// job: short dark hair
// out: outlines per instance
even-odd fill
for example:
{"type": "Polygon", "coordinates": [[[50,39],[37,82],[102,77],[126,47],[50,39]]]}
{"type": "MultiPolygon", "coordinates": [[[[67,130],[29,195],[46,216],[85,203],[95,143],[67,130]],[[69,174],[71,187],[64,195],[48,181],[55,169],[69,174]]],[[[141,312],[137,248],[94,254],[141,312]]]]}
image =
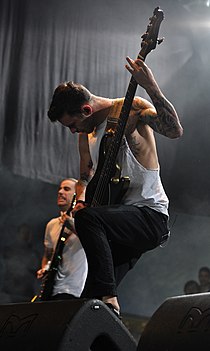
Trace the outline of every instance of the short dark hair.
{"type": "Polygon", "coordinates": [[[82,104],[89,101],[91,98],[91,94],[88,89],[87,89],[82,85],[78,83],[74,83],[73,80],[65,83],[61,83],[55,90],[52,99],[48,112],[48,116],[52,122],[60,120],[65,113],[72,114],[80,113],[82,104]]]}
{"type": "Polygon", "coordinates": [[[61,180],[59,184],[60,187],[61,183],[67,180],[67,181],[71,181],[75,183],[76,184],[77,183],[77,179],[73,178],[65,178],[61,180]]]}

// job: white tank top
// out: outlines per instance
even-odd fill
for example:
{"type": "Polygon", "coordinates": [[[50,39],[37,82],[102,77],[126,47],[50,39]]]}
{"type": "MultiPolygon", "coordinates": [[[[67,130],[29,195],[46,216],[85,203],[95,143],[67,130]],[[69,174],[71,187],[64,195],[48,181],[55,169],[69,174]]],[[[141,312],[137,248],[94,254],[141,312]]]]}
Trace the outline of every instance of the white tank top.
{"type": "MultiPolygon", "coordinates": [[[[122,200],[122,203],[128,205],[132,205],[140,207],[147,206],[168,216],[168,206],[169,202],[163,187],[160,177],[160,173],[159,169],[149,170],[144,167],[137,161],[130,148],[125,137],[124,136],[118,155],[117,162],[121,167],[121,176],[128,176],[130,179],[130,184],[128,189],[122,200]]],[[[93,133],[88,135],[89,145],[91,158],[93,163],[93,170],[96,170],[98,162],[99,153],[99,149],[100,143],[102,138],[105,133],[107,120],[105,120],[93,133]]]]}
{"type": "MultiPolygon", "coordinates": [[[[55,283],[52,296],[61,293],[65,293],[73,295],[76,297],[80,297],[85,284],[86,279],[88,270],[87,259],[83,248],[78,237],[73,233],[66,241],[63,252],[62,259],[62,263],[59,265],[57,274],[55,279],[55,283]]],[[[55,250],[58,239],[62,228],[62,224],[59,218],[54,218],[50,221],[48,223],[46,227],[44,243],[47,248],[55,250]]]]}

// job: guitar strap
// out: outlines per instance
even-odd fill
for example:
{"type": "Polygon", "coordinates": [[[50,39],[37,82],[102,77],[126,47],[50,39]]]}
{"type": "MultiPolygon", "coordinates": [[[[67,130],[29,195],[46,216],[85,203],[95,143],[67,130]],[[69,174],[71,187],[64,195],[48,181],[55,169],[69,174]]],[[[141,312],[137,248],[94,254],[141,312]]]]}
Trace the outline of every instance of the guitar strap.
{"type": "Polygon", "coordinates": [[[124,100],[119,98],[115,100],[112,106],[107,119],[107,123],[105,131],[106,133],[113,132],[115,131],[118,123],[118,121],[124,100]]]}

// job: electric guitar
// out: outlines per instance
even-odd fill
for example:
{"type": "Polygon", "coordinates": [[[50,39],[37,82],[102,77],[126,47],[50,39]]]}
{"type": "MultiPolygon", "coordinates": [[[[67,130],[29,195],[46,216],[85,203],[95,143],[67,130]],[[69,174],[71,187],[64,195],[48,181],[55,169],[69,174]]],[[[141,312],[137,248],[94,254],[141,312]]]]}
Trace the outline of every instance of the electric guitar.
{"type": "MultiPolygon", "coordinates": [[[[64,222],[61,230],[60,233],[56,246],[49,268],[45,273],[42,279],[42,289],[41,293],[39,297],[40,300],[43,301],[49,300],[52,295],[53,289],[55,283],[55,279],[58,271],[58,267],[61,263],[62,259],[62,254],[65,244],[66,241],[69,236],[69,235],[65,230],[66,226],[66,222],[64,222]]],[[[72,200],[71,204],[69,208],[66,213],[68,216],[74,207],[76,200],[76,194],[74,194],[72,200]]]]}
{"type": "MultiPolygon", "coordinates": [[[[108,131],[103,137],[100,145],[99,154],[99,162],[95,174],[87,186],[85,202],[92,207],[96,207],[102,205],[107,205],[120,203],[129,186],[129,177],[120,177],[121,170],[118,164],[116,166],[116,161],[118,153],[124,133],[134,97],[137,87],[137,82],[132,76],[126,93],[124,101],[115,131],[108,131]]],[[[158,38],[159,28],[164,17],[163,12],[158,6],[154,11],[149,23],[146,31],[142,36],[141,49],[137,57],[138,58],[144,61],[149,52],[155,49],[157,44],[159,44],[164,40],[158,38]]]]}

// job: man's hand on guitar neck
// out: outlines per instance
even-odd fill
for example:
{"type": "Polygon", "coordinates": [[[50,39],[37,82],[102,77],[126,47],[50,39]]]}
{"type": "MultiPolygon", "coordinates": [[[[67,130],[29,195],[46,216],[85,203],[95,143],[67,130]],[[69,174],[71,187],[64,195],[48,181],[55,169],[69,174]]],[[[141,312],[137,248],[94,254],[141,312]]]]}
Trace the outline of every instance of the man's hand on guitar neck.
{"type": "Polygon", "coordinates": [[[64,224],[65,222],[65,227],[72,232],[76,234],[75,226],[74,225],[73,211],[73,209],[69,215],[66,214],[66,212],[61,212],[61,216],[60,221],[64,224]]]}
{"type": "Polygon", "coordinates": [[[130,65],[126,64],[125,66],[128,71],[132,74],[138,84],[144,88],[146,90],[151,89],[149,90],[153,89],[159,90],[159,88],[153,74],[151,70],[145,63],[143,60],[139,59],[134,60],[127,56],[126,59],[129,64],[130,65]]]}

